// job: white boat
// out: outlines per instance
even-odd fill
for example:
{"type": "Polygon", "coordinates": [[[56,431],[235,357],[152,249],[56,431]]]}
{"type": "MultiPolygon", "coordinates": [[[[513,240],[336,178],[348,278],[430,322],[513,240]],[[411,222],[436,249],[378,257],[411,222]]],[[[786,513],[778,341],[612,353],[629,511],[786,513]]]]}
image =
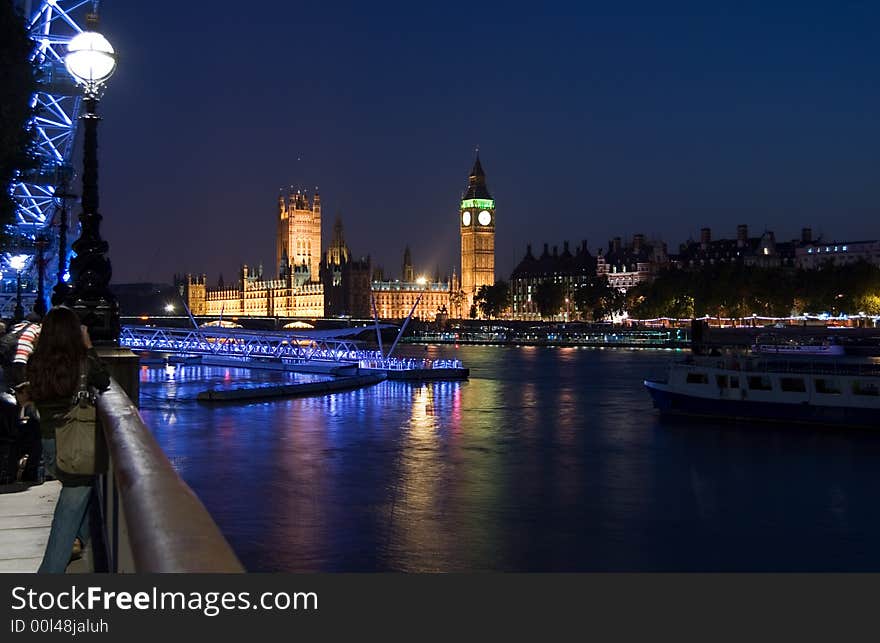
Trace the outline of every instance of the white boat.
{"type": "Polygon", "coordinates": [[[765,355],[776,355],[786,357],[791,356],[795,357],[802,356],[842,356],[846,353],[844,347],[830,338],[819,344],[803,344],[792,341],[784,341],[772,336],[768,338],[763,338],[759,336],[752,348],[753,353],[765,355]]]}
{"type": "Polygon", "coordinates": [[[735,419],[761,420],[792,423],[880,427],[880,364],[862,360],[794,360],[752,357],[748,358],[692,358],[671,364],[666,380],[645,380],[644,384],[651,395],[655,406],[661,413],[735,419]]]}

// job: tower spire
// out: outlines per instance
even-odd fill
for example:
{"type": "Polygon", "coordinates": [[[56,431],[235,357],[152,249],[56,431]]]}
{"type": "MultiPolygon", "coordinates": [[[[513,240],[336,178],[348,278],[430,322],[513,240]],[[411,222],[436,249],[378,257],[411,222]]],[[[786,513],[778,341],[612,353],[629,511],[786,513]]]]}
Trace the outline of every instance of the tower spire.
{"type": "Polygon", "coordinates": [[[463,198],[468,199],[478,198],[483,199],[491,199],[492,197],[487,187],[485,174],[480,161],[479,150],[477,147],[474,164],[468,178],[468,187],[463,198]]]}

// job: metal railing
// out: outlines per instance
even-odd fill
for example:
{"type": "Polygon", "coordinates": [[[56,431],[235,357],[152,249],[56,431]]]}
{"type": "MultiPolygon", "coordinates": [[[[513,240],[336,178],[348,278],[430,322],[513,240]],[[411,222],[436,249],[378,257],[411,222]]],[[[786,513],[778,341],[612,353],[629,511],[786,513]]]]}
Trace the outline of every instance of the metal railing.
{"type": "Polygon", "coordinates": [[[107,474],[98,477],[98,490],[109,572],[115,573],[192,573],[196,572],[237,573],[245,571],[235,554],[210,515],[195,494],[179,476],[143,422],[136,407],[116,381],[111,380],[111,388],[98,397],[97,414],[110,455],[110,466],[107,474]]]}

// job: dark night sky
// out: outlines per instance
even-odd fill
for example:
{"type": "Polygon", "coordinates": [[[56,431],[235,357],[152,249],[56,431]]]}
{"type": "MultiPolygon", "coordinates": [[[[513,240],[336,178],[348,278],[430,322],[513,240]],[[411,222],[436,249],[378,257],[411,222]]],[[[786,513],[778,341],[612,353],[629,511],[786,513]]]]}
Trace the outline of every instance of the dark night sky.
{"type": "Polygon", "coordinates": [[[458,262],[457,203],[477,145],[498,207],[497,275],[506,278],[527,244],[587,239],[593,251],[614,235],[661,235],[672,248],[707,224],[716,236],[734,236],[736,223],[748,223],[755,234],[768,227],[781,239],[794,238],[803,224],[837,239],[877,238],[880,197],[878,2],[587,2],[568,3],[418,2],[127,2],[103,0],[101,28],[120,53],[119,67],[102,102],[101,159],[102,210],[116,281],[169,281],[175,271],[207,272],[213,284],[221,271],[229,282],[243,261],[273,270],[276,200],[280,186],[320,186],[325,209],[325,244],[337,211],[343,216],[348,244],[356,255],[369,254],[396,276],[405,244],[410,243],[417,269],[450,271],[458,262]]]}

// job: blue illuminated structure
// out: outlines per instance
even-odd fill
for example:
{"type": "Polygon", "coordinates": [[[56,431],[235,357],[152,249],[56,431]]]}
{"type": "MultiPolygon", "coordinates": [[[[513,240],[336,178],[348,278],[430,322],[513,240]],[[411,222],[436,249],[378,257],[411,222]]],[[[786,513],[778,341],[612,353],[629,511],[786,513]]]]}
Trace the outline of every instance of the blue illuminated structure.
{"type": "MultiPolygon", "coordinates": [[[[20,272],[29,309],[36,297],[35,290],[40,270],[49,286],[56,284],[56,266],[64,274],[63,264],[56,264],[59,253],[59,234],[52,232],[54,226],[62,227],[67,208],[73,205],[70,190],[74,176],[72,159],[81,104],[82,93],[66,69],[64,62],[68,42],[83,30],[87,13],[97,13],[99,3],[95,0],[44,0],[37,2],[28,0],[23,6],[30,37],[34,43],[32,57],[37,69],[37,90],[31,99],[35,114],[33,124],[38,164],[35,169],[22,174],[10,187],[16,203],[16,224],[11,236],[13,240],[13,249],[0,257],[0,268],[3,296],[1,315],[8,316],[14,302],[16,277],[20,272]],[[36,260],[36,240],[42,233],[48,241],[42,265],[36,260]]],[[[76,222],[71,220],[68,238],[76,238],[76,222]]],[[[69,254],[69,245],[64,254],[69,254]]]]}
{"type": "Polygon", "coordinates": [[[397,358],[383,356],[378,351],[363,349],[359,342],[346,339],[305,336],[281,332],[263,332],[224,328],[175,329],[146,326],[123,326],[118,344],[136,351],[165,353],[184,356],[208,356],[239,360],[245,365],[258,367],[270,360],[294,370],[297,365],[324,363],[356,365],[367,370],[436,372],[459,377],[466,371],[460,360],[449,359],[397,358]]]}

